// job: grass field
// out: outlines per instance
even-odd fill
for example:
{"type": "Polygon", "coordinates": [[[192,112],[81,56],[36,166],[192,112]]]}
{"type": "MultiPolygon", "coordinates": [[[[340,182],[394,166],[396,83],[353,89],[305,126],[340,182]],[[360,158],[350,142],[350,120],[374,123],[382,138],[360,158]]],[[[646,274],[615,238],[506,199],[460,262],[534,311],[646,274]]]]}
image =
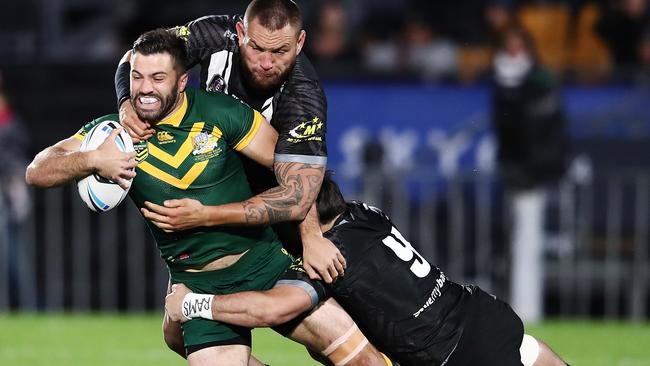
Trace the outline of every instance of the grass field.
{"type": "MultiPolygon", "coordinates": [[[[161,336],[159,314],[141,315],[0,315],[0,365],[38,366],[42,365],[55,366],[148,366],[185,365],[184,361],[166,349],[161,336]]],[[[554,321],[527,328],[527,332],[544,339],[574,366],[650,366],[650,326],[646,324],[607,323],[572,321],[554,321]]],[[[301,347],[266,329],[255,330],[254,352],[261,360],[274,366],[303,366],[316,365],[301,347]]]]}

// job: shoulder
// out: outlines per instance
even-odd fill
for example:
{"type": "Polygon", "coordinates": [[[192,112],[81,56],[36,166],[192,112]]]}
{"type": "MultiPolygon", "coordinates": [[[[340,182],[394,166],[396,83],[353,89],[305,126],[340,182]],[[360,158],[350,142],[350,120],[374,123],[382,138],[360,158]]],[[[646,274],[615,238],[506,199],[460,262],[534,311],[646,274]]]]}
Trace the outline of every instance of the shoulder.
{"type": "Polygon", "coordinates": [[[253,110],[246,103],[228,94],[217,92],[209,92],[204,90],[191,88],[187,90],[189,99],[193,109],[194,109],[204,118],[209,120],[211,119],[223,121],[226,118],[239,115],[247,110],[253,110]]]}
{"type": "Polygon", "coordinates": [[[210,111],[219,110],[220,108],[237,107],[243,106],[250,108],[245,102],[231,95],[219,92],[211,92],[200,89],[192,88],[187,90],[187,94],[191,101],[193,100],[194,107],[205,111],[209,110],[210,111]]]}
{"type": "Polygon", "coordinates": [[[291,73],[284,87],[283,94],[297,94],[296,97],[302,96],[297,92],[311,91],[311,93],[321,99],[325,103],[325,95],[323,91],[321,83],[313,66],[307,57],[302,52],[298,57],[291,73]]]}
{"type": "Polygon", "coordinates": [[[307,57],[301,54],[298,58],[292,71],[284,85],[278,101],[278,105],[273,117],[274,125],[287,123],[292,124],[316,117],[322,122],[325,123],[327,119],[327,100],[320,81],[307,57]]]}
{"type": "Polygon", "coordinates": [[[234,29],[236,23],[241,19],[237,16],[223,15],[208,15],[196,19],[187,23],[187,27],[191,28],[204,27],[220,28],[225,30],[228,29],[234,29]]]}
{"type": "Polygon", "coordinates": [[[555,76],[548,70],[540,66],[535,66],[531,72],[529,78],[531,85],[537,89],[542,90],[553,90],[557,88],[557,80],[555,76]]]}
{"type": "Polygon", "coordinates": [[[80,140],[84,139],[85,135],[97,125],[102,122],[109,121],[115,122],[116,126],[119,126],[119,114],[108,114],[103,116],[96,118],[89,122],[84,125],[72,136],[80,140]]]}
{"type": "Polygon", "coordinates": [[[209,15],[191,21],[185,25],[174,28],[178,35],[182,37],[192,45],[196,43],[206,46],[211,44],[220,45],[236,38],[236,31],[235,24],[240,20],[240,16],[220,15],[209,15]]]}

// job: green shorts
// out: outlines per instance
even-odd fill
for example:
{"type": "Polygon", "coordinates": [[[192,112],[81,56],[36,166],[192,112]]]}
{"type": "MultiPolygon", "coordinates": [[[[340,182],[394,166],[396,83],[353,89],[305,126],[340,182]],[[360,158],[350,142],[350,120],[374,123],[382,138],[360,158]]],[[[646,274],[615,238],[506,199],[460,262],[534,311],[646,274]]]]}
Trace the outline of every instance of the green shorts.
{"type": "MultiPolygon", "coordinates": [[[[209,294],[227,294],[244,291],[265,290],[272,288],[279,278],[291,263],[292,259],[279,243],[261,244],[252,248],[234,264],[224,269],[204,272],[170,272],[172,283],[183,283],[196,293],[209,294]]],[[[251,329],[199,318],[196,318],[182,324],[184,342],[187,354],[209,347],[222,345],[241,344],[251,346],[251,329]]]]}

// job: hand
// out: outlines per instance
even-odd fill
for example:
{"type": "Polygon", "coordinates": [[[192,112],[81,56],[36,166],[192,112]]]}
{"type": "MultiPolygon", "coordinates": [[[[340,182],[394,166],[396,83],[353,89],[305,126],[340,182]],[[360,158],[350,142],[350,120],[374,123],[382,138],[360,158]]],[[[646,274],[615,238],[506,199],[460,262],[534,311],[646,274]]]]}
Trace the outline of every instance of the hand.
{"type": "Polygon", "coordinates": [[[146,140],[153,136],[155,132],[149,123],[141,121],[137,115],[133,106],[130,100],[125,100],[121,105],[119,109],[119,115],[120,123],[130,135],[134,143],[136,143],[142,140],[146,140]]]}
{"type": "Polygon", "coordinates": [[[339,276],[343,276],[346,265],[345,259],[333,243],[327,239],[320,236],[307,239],[307,242],[303,237],[303,267],[311,279],[318,280],[323,280],[327,283],[332,283],[339,276]]]}
{"type": "Polygon", "coordinates": [[[205,206],[200,202],[193,199],[185,198],[165,201],[162,206],[146,201],[144,207],[140,209],[145,218],[150,220],[159,228],[167,232],[174,232],[204,226],[207,221],[205,206]]]}
{"type": "Polygon", "coordinates": [[[165,309],[168,316],[170,320],[183,323],[189,320],[184,316],[182,314],[182,303],[184,299],[187,294],[192,292],[188,287],[183,284],[174,284],[171,288],[171,293],[166,296],[165,303],[165,309]]]}
{"type": "Polygon", "coordinates": [[[134,169],[138,163],[135,160],[136,152],[130,152],[126,153],[119,150],[114,142],[121,129],[116,127],[101,145],[95,150],[90,152],[92,161],[92,165],[97,173],[103,177],[117,183],[122,188],[127,190],[130,185],[132,180],[136,175],[134,169]]]}

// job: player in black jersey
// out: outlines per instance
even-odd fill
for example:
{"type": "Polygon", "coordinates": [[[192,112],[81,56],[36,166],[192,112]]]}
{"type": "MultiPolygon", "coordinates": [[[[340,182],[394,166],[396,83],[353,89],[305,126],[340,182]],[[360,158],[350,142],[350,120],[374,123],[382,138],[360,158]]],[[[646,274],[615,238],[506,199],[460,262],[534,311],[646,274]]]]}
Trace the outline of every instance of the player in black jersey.
{"type": "MultiPolygon", "coordinates": [[[[524,365],[566,365],[548,346],[523,333],[523,323],[506,303],[474,286],[462,286],[449,280],[444,273],[421,257],[382,211],[360,202],[345,202],[336,184],[326,175],[318,199],[318,210],[324,235],[334,242],[346,258],[348,265],[345,275],[332,284],[312,280],[306,276],[299,263],[295,263],[273,289],[265,292],[247,292],[223,296],[202,295],[211,299],[211,316],[216,320],[249,326],[271,326],[287,321],[329,297],[334,297],[354,319],[373,344],[402,366],[413,365],[493,365],[497,366],[524,365]]],[[[167,299],[166,309],[174,319],[183,320],[197,316],[186,301],[187,288],[179,284],[167,299]]]]}
{"type": "MultiPolygon", "coordinates": [[[[300,11],[294,2],[289,0],[255,0],[250,3],[244,16],[207,16],[171,30],[185,39],[190,58],[189,66],[201,64],[201,86],[210,91],[227,93],[261,111],[279,133],[274,162],[275,179],[268,170],[249,164],[248,179],[254,191],[263,192],[245,202],[209,207],[188,198],[167,201],[164,206],[150,204],[144,215],[161,229],[168,231],[186,230],[195,227],[229,224],[260,225],[292,220],[302,221],[299,227],[304,248],[305,268],[313,278],[321,278],[327,282],[343,273],[345,262],[338,249],[322,236],[315,209],[310,209],[318,193],[326,162],[326,100],[319,81],[310,63],[301,51],[305,38],[300,11]]],[[[310,316],[288,335],[318,352],[326,348],[354,323],[335,303],[331,302],[310,316]],[[317,327],[318,335],[312,327],[317,327]]],[[[116,72],[116,88],[120,105],[120,119],[134,137],[156,139],[149,127],[137,119],[129,99],[129,52],[116,72]]],[[[182,337],[179,324],[168,322],[166,317],[163,328],[166,344],[183,356],[182,337]]],[[[280,232],[283,243],[289,243],[298,232],[294,225],[280,232]]],[[[367,347],[358,355],[372,359],[376,354],[373,347],[367,347]]]]}

